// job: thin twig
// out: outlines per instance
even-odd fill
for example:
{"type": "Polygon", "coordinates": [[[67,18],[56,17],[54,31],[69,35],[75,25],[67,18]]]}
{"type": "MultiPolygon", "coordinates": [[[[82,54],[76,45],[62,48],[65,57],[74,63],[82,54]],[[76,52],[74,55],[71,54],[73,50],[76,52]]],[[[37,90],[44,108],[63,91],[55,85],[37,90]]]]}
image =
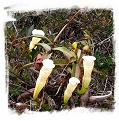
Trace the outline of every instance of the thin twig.
{"type": "Polygon", "coordinates": [[[18,36],[18,32],[16,27],[14,23],[14,22],[13,20],[13,25],[15,29],[16,33],[17,37],[18,36]]]}
{"type": "Polygon", "coordinates": [[[75,17],[77,14],[82,13],[82,10],[78,10],[78,12],[76,12],[76,13],[70,20],[61,30],[57,36],[55,38],[53,42],[53,47],[54,45],[61,34],[64,30],[70,23],[75,17]]]}
{"type": "Polygon", "coordinates": [[[30,36],[25,37],[14,39],[12,42],[12,43],[16,41],[17,40],[22,40],[27,38],[34,37],[32,35],[30,36]]]}
{"type": "Polygon", "coordinates": [[[108,42],[111,40],[109,39],[113,37],[113,35],[110,36],[97,44],[95,42],[94,45],[100,45],[104,43],[106,42],[104,41],[108,42]],[[108,40],[109,41],[107,41],[107,40],[108,40]]]}
{"type": "MultiPolygon", "coordinates": [[[[60,77],[61,77],[65,70],[68,66],[70,63],[70,61],[64,68],[61,74],[60,73],[60,77]]],[[[62,86],[62,81],[55,95],[56,96],[59,92],[59,91],[62,86]]]]}
{"type": "Polygon", "coordinates": [[[108,98],[112,95],[112,91],[106,91],[109,93],[107,95],[97,96],[90,96],[89,98],[89,102],[93,103],[98,102],[99,102],[108,98]]]}
{"type": "Polygon", "coordinates": [[[104,89],[102,94],[101,94],[102,96],[104,92],[105,92],[108,79],[107,75],[106,78],[107,76],[106,80],[104,89]]]}

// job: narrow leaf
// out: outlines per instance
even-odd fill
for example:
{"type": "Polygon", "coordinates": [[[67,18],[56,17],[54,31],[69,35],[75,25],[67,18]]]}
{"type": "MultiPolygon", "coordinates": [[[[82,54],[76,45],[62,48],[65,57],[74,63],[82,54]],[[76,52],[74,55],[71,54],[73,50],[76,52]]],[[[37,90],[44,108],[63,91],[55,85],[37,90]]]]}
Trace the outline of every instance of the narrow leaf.
{"type": "Polygon", "coordinates": [[[64,59],[57,59],[55,60],[54,61],[55,66],[56,65],[63,66],[68,64],[70,62],[68,60],[64,59]]]}
{"type": "Polygon", "coordinates": [[[26,15],[23,13],[21,13],[21,14],[15,17],[16,21],[18,21],[26,15]]]}
{"type": "Polygon", "coordinates": [[[72,68],[71,77],[75,77],[76,68],[76,64],[73,64],[72,68]]]}
{"type": "Polygon", "coordinates": [[[51,52],[49,55],[48,53],[47,59],[51,58],[52,54],[51,52]]]}
{"type": "Polygon", "coordinates": [[[39,45],[43,47],[46,51],[50,51],[51,49],[51,48],[48,44],[42,43],[38,43],[37,46],[39,45]]]}
{"type": "Polygon", "coordinates": [[[80,73],[80,69],[79,64],[73,64],[71,74],[72,78],[73,77],[79,78],[80,73]]]}
{"type": "Polygon", "coordinates": [[[30,67],[35,63],[33,62],[31,63],[29,63],[21,67],[19,70],[20,71],[26,68],[30,67]]]}
{"type": "Polygon", "coordinates": [[[68,63],[71,63],[77,60],[76,59],[75,57],[71,57],[69,61],[71,61],[68,63]]]}
{"type": "Polygon", "coordinates": [[[63,52],[64,56],[65,55],[70,59],[72,57],[76,57],[75,54],[74,54],[66,48],[64,47],[56,47],[58,48],[53,48],[53,50],[58,50],[62,52],[63,52]]]}
{"type": "Polygon", "coordinates": [[[33,37],[36,37],[41,38],[47,41],[51,44],[53,43],[46,37],[41,35],[34,34],[36,35],[31,36],[33,37]]]}
{"type": "Polygon", "coordinates": [[[31,35],[34,28],[34,23],[33,25],[29,27],[27,32],[27,36],[30,36],[31,35]]]}
{"type": "Polygon", "coordinates": [[[50,53],[45,52],[44,51],[42,55],[43,59],[50,59],[52,55],[52,53],[48,54],[50,53]]]}

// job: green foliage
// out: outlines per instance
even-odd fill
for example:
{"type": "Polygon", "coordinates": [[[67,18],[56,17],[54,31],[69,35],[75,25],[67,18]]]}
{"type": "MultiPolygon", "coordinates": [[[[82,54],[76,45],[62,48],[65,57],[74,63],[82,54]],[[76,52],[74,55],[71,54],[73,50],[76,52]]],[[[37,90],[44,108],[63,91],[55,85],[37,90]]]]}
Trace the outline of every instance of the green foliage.
{"type": "MultiPolygon", "coordinates": [[[[86,11],[82,14],[77,15],[75,18],[63,32],[58,39],[53,47],[53,41],[56,36],[62,28],[70,19],[77,11],[79,9],[73,9],[70,11],[67,9],[57,9],[59,10],[47,11],[43,11],[38,15],[34,12],[29,12],[17,13],[15,14],[16,22],[10,22],[6,23],[5,32],[6,49],[6,53],[9,58],[9,76],[11,81],[9,87],[9,95],[12,96],[13,100],[16,100],[16,97],[20,95],[25,87],[26,91],[27,89],[33,87],[26,84],[32,85],[31,82],[35,82],[37,78],[37,74],[31,73],[30,67],[33,66],[33,61],[37,54],[41,53],[44,58],[49,58],[53,59],[55,65],[60,67],[61,71],[58,72],[58,76],[62,71],[64,75],[65,72],[70,73],[71,76],[79,77],[80,69],[82,66],[79,62],[82,56],[82,48],[86,45],[90,46],[89,52],[84,53],[89,55],[93,54],[96,57],[95,68],[99,71],[107,73],[105,74],[114,75],[113,70],[114,71],[115,64],[112,50],[113,49],[112,44],[112,36],[110,39],[109,44],[110,50],[106,49],[103,45],[108,45],[107,41],[108,41],[108,37],[113,34],[113,19],[111,10],[97,9],[86,11]],[[37,44],[39,45],[35,51],[33,48],[32,52],[29,52],[29,44],[32,39],[32,31],[34,28],[43,30],[45,32],[45,36],[34,35],[41,38],[43,39],[37,44]],[[74,54],[70,51],[73,49],[71,45],[74,42],[78,42],[77,52],[78,53],[74,54]],[[102,45],[97,44],[106,39],[107,39],[102,45]],[[11,63],[12,58],[15,60],[11,63]],[[79,25],[79,21],[82,23],[79,25]]],[[[102,74],[102,75],[97,74],[95,78],[97,79],[92,82],[94,86],[92,89],[95,94],[99,91],[105,89],[105,83],[104,83],[106,76],[102,74]],[[99,88],[98,85],[103,82],[103,83],[99,88]],[[97,82],[98,79],[100,83],[97,82]]],[[[52,111],[52,106],[50,106],[50,102],[46,102],[44,98],[43,102],[42,107],[38,104],[36,102],[32,102],[32,110],[38,110],[40,106],[42,111],[52,111]]],[[[79,100],[79,95],[73,93],[74,101],[75,102],[77,107],[79,100]]],[[[63,86],[62,93],[66,87],[66,81],[63,86]]],[[[57,81],[53,78],[50,82],[54,80],[59,84],[62,80],[57,81]]],[[[112,85],[113,79],[110,79],[108,83],[112,85]]],[[[53,85],[54,88],[52,90],[57,90],[55,88],[60,85],[53,85]]],[[[108,86],[108,91],[114,87],[108,86]]]]}
{"type": "Polygon", "coordinates": [[[103,54],[100,54],[98,50],[97,48],[94,54],[94,55],[96,58],[96,65],[97,69],[107,71],[105,72],[110,71],[113,69],[113,68],[115,64],[114,59],[112,56],[108,55],[107,56],[103,54]]]}
{"type": "Polygon", "coordinates": [[[54,63],[57,67],[57,64],[59,66],[63,66],[68,64],[70,62],[66,59],[56,59],[55,61],[54,59],[54,63]]]}
{"type": "Polygon", "coordinates": [[[72,53],[71,52],[71,51],[64,47],[55,47],[57,48],[53,48],[53,50],[58,50],[62,52],[63,52],[63,54],[70,60],[73,56],[75,59],[76,56],[72,53]]]}
{"type": "Polygon", "coordinates": [[[20,95],[22,93],[18,90],[20,90],[20,88],[21,87],[12,85],[12,88],[9,89],[9,94],[10,92],[11,96],[16,97],[20,95]]]}
{"type": "Polygon", "coordinates": [[[43,43],[39,43],[36,45],[39,45],[43,47],[46,51],[50,51],[51,49],[51,47],[47,44],[43,43]]]}

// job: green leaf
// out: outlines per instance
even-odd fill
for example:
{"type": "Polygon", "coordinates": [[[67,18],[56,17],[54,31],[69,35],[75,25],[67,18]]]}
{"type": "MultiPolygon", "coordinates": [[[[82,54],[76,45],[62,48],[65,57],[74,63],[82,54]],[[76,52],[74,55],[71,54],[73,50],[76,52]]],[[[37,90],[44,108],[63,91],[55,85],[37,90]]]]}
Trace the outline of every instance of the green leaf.
{"type": "Polygon", "coordinates": [[[7,22],[6,23],[6,27],[11,27],[13,24],[13,22],[11,21],[7,22]]]}
{"type": "Polygon", "coordinates": [[[55,60],[54,61],[55,66],[56,65],[63,66],[68,64],[70,62],[68,60],[64,59],[57,59],[55,60]]]}
{"type": "Polygon", "coordinates": [[[43,43],[39,43],[35,45],[39,46],[37,45],[39,45],[43,47],[46,51],[50,51],[51,49],[51,47],[47,44],[43,43]]]}
{"type": "Polygon", "coordinates": [[[79,78],[80,70],[80,68],[78,64],[73,64],[72,69],[71,76],[74,77],[79,78]]]}
{"type": "Polygon", "coordinates": [[[85,33],[89,35],[90,35],[90,31],[89,30],[85,30],[85,33]]]}
{"type": "Polygon", "coordinates": [[[71,57],[75,57],[76,59],[76,55],[72,53],[71,52],[71,51],[64,47],[55,47],[57,48],[53,48],[53,50],[58,50],[62,52],[63,52],[63,53],[69,60],[71,57]]]}
{"type": "Polygon", "coordinates": [[[26,15],[23,13],[21,13],[21,14],[15,17],[16,21],[18,21],[26,15]]]}
{"type": "Polygon", "coordinates": [[[106,30],[113,31],[113,24],[111,24],[105,28],[108,29],[106,30]]]}
{"type": "Polygon", "coordinates": [[[47,37],[40,35],[36,34],[31,36],[41,38],[47,41],[51,44],[53,44],[47,37]]]}
{"type": "Polygon", "coordinates": [[[79,64],[76,64],[76,68],[75,75],[76,78],[79,78],[80,73],[80,69],[79,64]]]}
{"type": "Polygon", "coordinates": [[[45,27],[42,27],[42,29],[46,34],[47,31],[47,27],[43,26],[45,27]]]}
{"type": "Polygon", "coordinates": [[[27,28],[25,26],[19,33],[19,35],[26,35],[27,31],[27,28]]]}
{"type": "Polygon", "coordinates": [[[75,77],[76,68],[76,64],[73,64],[72,68],[71,77],[75,77]]]}
{"type": "Polygon", "coordinates": [[[49,59],[51,57],[52,53],[48,54],[47,52],[44,52],[42,56],[44,60],[45,59],[49,59]]]}
{"type": "Polygon", "coordinates": [[[26,68],[30,67],[35,63],[33,62],[31,63],[29,63],[21,67],[19,70],[20,71],[26,68]]]}
{"type": "Polygon", "coordinates": [[[33,25],[29,27],[27,32],[27,36],[30,36],[31,35],[34,28],[34,23],[33,25]]]}
{"type": "Polygon", "coordinates": [[[49,55],[48,53],[47,59],[51,58],[52,54],[51,52],[49,55]]]}
{"type": "Polygon", "coordinates": [[[94,55],[95,57],[99,57],[99,52],[98,47],[95,51],[94,55]]]}

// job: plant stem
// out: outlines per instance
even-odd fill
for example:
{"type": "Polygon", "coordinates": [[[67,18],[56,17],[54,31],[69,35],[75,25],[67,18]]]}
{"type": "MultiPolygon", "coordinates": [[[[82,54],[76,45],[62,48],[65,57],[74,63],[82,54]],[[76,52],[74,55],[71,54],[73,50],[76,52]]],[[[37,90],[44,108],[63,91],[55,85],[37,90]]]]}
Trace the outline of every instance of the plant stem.
{"type": "Polygon", "coordinates": [[[75,17],[78,13],[82,13],[82,11],[81,10],[77,10],[79,11],[75,13],[75,14],[70,20],[61,30],[57,36],[55,38],[53,42],[53,48],[54,46],[54,45],[61,34],[64,30],[70,23],[75,17]]]}
{"type": "Polygon", "coordinates": [[[82,87],[81,90],[77,90],[77,93],[80,94],[84,94],[88,88],[91,81],[91,80],[90,76],[89,78],[83,77],[82,83],[82,87]]]}

